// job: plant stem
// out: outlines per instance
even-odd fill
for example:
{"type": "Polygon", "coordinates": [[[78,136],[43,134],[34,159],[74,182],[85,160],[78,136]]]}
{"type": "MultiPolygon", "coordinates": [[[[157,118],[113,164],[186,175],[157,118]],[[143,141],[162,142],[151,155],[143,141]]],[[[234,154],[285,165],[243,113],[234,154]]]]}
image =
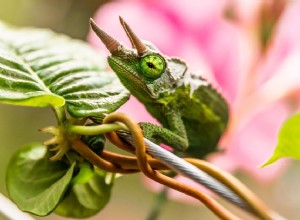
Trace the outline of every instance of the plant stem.
{"type": "Polygon", "coordinates": [[[128,129],[124,124],[120,123],[112,123],[110,124],[104,124],[92,126],[86,126],[72,125],[68,128],[69,132],[76,134],[87,135],[95,135],[102,134],[113,131],[120,130],[128,130],[128,129]]]}
{"type": "MultiPolygon", "coordinates": [[[[152,209],[147,218],[147,220],[156,220],[159,216],[164,205],[167,203],[168,199],[168,194],[167,196],[168,188],[166,187],[164,187],[158,194],[155,201],[154,205],[152,208],[152,209]]],[[[169,172],[165,173],[165,175],[171,178],[175,178],[177,175],[177,173],[172,171],[173,172],[169,172]]]]}
{"type": "Polygon", "coordinates": [[[65,121],[66,117],[64,109],[64,107],[52,107],[53,110],[55,114],[56,118],[58,122],[58,124],[61,124],[65,121]]]}
{"type": "MultiPolygon", "coordinates": [[[[108,115],[103,121],[104,125],[106,123],[121,122],[125,124],[131,131],[134,142],[135,149],[135,153],[137,158],[137,163],[139,168],[144,174],[146,176],[153,180],[170,188],[174,189],[187,195],[197,199],[204,204],[217,216],[221,219],[226,220],[240,220],[237,216],[230,212],[222,206],[212,198],[206,194],[188,185],[175,180],[153,169],[148,162],[148,157],[146,152],[146,148],[142,131],[139,125],[124,113],[117,113],[115,112],[108,115]]],[[[109,139],[111,143],[116,144],[114,140],[109,139]]]]}
{"type": "Polygon", "coordinates": [[[168,199],[167,196],[167,192],[168,190],[165,186],[158,194],[155,198],[155,202],[153,207],[152,207],[151,211],[146,219],[149,220],[157,220],[161,212],[163,207],[168,199]]]}
{"type": "Polygon", "coordinates": [[[100,157],[94,152],[86,145],[82,142],[78,140],[76,140],[72,142],[72,148],[77,152],[84,158],[91,163],[96,166],[100,169],[105,170],[109,172],[116,173],[134,173],[139,171],[134,169],[133,170],[129,170],[123,169],[108,161],[100,157]]]}
{"type": "Polygon", "coordinates": [[[217,167],[212,164],[205,161],[192,158],[188,158],[185,160],[205,171],[205,172],[219,181],[234,192],[235,193],[251,208],[247,211],[249,211],[257,216],[262,219],[270,219],[270,211],[262,201],[256,196],[243,184],[236,178],[229,173],[226,172],[217,167]]]}

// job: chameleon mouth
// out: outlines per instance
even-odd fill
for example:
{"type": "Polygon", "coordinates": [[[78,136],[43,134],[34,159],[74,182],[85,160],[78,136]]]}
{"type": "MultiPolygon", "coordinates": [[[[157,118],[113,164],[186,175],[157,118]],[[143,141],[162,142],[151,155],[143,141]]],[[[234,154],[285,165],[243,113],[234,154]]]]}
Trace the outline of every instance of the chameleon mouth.
{"type": "Polygon", "coordinates": [[[119,73],[124,73],[121,76],[129,79],[135,81],[137,80],[141,82],[139,83],[142,83],[141,79],[139,78],[131,71],[119,62],[118,59],[115,58],[111,56],[107,58],[109,59],[108,60],[109,64],[113,64],[111,65],[110,65],[114,72],[119,76],[118,72],[119,73]]]}
{"type": "Polygon", "coordinates": [[[109,56],[108,59],[108,61],[111,67],[116,74],[122,82],[122,78],[129,80],[135,83],[136,87],[138,87],[142,89],[143,91],[144,92],[150,96],[150,97],[155,98],[157,97],[147,86],[142,80],[141,78],[137,76],[134,72],[130,70],[117,59],[111,56],[109,56]]]}

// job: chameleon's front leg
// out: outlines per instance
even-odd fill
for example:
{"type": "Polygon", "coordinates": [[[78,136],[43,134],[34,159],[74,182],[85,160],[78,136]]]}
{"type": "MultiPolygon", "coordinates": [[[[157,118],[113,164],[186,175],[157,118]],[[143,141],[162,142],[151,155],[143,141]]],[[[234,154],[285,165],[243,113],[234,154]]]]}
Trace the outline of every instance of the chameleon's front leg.
{"type": "Polygon", "coordinates": [[[171,108],[169,108],[164,112],[166,112],[165,116],[167,120],[169,125],[169,129],[165,128],[149,123],[139,123],[143,131],[144,136],[148,139],[156,143],[163,143],[171,147],[175,150],[180,151],[185,151],[188,147],[188,141],[184,125],[180,115],[179,112],[171,108]]]}

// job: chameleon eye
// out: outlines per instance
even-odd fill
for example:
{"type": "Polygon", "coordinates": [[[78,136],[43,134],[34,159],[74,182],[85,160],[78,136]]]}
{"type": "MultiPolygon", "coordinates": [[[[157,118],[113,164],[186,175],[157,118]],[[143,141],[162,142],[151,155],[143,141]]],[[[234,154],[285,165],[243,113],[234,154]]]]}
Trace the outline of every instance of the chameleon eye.
{"type": "Polygon", "coordinates": [[[160,77],[165,70],[165,66],[166,66],[164,59],[161,56],[157,55],[148,55],[146,56],[141,58],[140,63],[140,67],[142,72],[146,78],[154,80],[160,77]]]}

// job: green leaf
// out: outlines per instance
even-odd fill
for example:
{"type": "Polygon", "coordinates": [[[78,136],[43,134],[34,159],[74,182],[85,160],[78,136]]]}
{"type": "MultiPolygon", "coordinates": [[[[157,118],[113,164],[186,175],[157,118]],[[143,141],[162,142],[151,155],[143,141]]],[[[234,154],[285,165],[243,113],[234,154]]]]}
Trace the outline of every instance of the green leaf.
{"type": "Polygon", "coordinates": [[[278,138],[278,143],[274,152],[272,156],[262,165],[263,167],[269,165],[273,163],[279,159],[284,157],[288,157],[300,160],[300,114],[298,114],[291,117],[287,120],[285,121],[280,130],[278,138]]]}
{"type": "Polygon", "coordinates": [[[86,218],[96,214],[108,203],[110,196],[114,177],[113,174],[98,170],[98,169],[93,170],[89,163],[84,163],[80,168],[80,170],[77,176],[73,178],[72,185],[68,190],[64,198],[57,208],[56,207],[55,213],[62,216],[80,218],[86,218]]]}
{"type": "Polygon", "coordinates": [[[128,99],[129,95],[116,77],[114,73],[104,71],[104,59],[87,44],[78,40],[73,40],[66,36],[57,34],[51,31],[43,29],[25,28],[21,28],[17,29],[0,23],[0,102],[19,105],[34,106],[46,106],[51,105],[56,107],[66,105],[69,113],[75,117],[84,117],[101,115],[104,113],[109,113],[117,109],[128,99]]]}
{"type": "Polygon", "coordinates": [[[11,198],[21,210],[32,213],[36,215],[43,216],[47,215],[54,210],[57,205],[64,194],[72,178],[75,162],[71,167],[60,161],[49,161],[49,156],[47,153],[47,148],[40,144],[29,144],[15,153],[10,161],[9,166],[8,164],[6,179],[8,192],[11,198]]]}

